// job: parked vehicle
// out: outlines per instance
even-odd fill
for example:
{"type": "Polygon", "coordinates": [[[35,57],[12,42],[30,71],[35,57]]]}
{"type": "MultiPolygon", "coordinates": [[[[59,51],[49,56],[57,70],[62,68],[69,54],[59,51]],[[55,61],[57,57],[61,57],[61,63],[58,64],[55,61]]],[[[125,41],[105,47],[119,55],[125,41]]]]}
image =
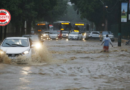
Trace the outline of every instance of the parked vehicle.
{"type": "Polygon", "coordinates": [[[110,31],[103,31],[100,36],[100,41],[104,40],[102,39],[106,37],[107,34],[111,40],[114,41],[115,41],[115,39],[113,33],[110,31]]]}
{"type": "Polygon", "coordinates": [[[90,38],[99,38],[100,34],[100,32],[98,31],[91,31],[89,35],[87,36],[90,38]]]}
{"type": "Polygon", "coordinates": [[[82,40],[82,38],[83,38],[81,33],[77,32],[71,32],[68,37],[69,41],[71,39],[78,40],[82,40]]]}
{"type": "Polygon", "coordinates": [[[21,55],[22,56],[26,56],[27,58],[31,57],[32,52],[31,48],[31,44],[29,40],[29,38],[23,37],[9,37],[5,39],[4,39],[0,47],[1,50],[4,50],[2,51],[0,51],[0,54],[3,54],[5,51],[6,56],[7,54],[9,58],[12,59],[17,59],[15,58],[21,55]]]}

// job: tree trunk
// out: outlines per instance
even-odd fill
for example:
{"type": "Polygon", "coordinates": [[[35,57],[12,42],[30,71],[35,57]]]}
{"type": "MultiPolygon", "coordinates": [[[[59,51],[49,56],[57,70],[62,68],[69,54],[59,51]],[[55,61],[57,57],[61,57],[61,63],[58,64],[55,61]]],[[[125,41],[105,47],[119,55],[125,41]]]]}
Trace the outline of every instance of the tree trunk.
{"type": "Polygon", "coordinates": [[[22,22],[21,32],[21,36],[25,34],[25,30],[24,25],[25,21],[22,22]]]}
{"type": "Polygon", "coordinates": [[[31,22],[33,21],[29,20],[27,22],[27,34],[31,34],[31,22]]]}
{"type": "Polygon", "coordinates": [[[17,25],[16,24],[15,36],[20,36],[20,27],[17,25]]]}
{"type": "Polygon", "coordinates": [[[2,26],[0,26],[0,41],[2,41],[3,32],[2,31],[2,26]]]}
{"type": "Polygon", "coordinates": [[[4,29],[4,38],[6,38],[6,37],[7,25],[6,25],[4,29]]]}

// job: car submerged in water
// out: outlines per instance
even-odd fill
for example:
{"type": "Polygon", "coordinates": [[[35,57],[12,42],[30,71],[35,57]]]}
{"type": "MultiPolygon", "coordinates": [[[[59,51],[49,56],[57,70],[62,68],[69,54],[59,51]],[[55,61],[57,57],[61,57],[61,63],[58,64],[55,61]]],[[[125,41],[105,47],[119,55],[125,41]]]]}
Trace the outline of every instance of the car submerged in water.
{"type": "Polygon", "coordinates": [[[4,39],[0,47],[0,49],[3,51],[0,51],[0,54],[4,54],[4,53],[11,59],[16,59],[16,57],[21,56],[27,56],[25,57],[30,58],[32,53],[31,46],[29,38],[23,37],[6,37],[8,38],[4,39]]]}

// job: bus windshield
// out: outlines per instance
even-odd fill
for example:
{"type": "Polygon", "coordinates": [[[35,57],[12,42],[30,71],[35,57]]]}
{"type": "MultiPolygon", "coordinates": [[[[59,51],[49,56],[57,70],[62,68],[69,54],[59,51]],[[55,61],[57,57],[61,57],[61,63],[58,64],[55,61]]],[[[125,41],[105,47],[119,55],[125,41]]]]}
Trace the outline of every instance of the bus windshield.
{"type": "Polygon", "coordinates": [[[53,29],[56,30],[69,31],[71,31],[71,23],[67,23],[57,22],[53,24],[53,29]]]}
{"type": "Polygon", "coordinates": [[[76,26],[75,25],[74,30],[79,30],[81,32],[85,32],[85,30],[84,26],[76,26]]]}
{"type": "Polygon", "coordinates": [[[62,28],[66,31],[72,30],[71,29],[70,25],[61,25],[61,29],[62,28]]]}
{"type": "Polygon", "coordinates": [[[36,26],[37,30],[46,30],[47,29],[46,25],[38,26],[39,25],[36,26]]]}

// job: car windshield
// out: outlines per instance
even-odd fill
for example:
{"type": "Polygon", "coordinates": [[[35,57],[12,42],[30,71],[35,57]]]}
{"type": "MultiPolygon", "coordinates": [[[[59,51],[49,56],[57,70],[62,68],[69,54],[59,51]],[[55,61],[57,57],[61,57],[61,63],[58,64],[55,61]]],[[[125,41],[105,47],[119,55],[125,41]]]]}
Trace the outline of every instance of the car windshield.
{"type": "Polygon", "coordinates": [[[79,34],[76,32],[72,32],[69,34],[79,34]]]}
{"type": "Polygon", "coordinates": [[[49,32],[45,32],[44,34],[49,34],[49,32]]]}
{"type": "Polygon", "coordinates": [[[23,37],[28,37],[29,38],[33,41],[39,41],[39,39],[38,35],[26,35],[23,37]]]}
{"type": "Polygon", "coordinates": [[[58,32],[56,31],[52,32],[49,33],[51,34],[58,34],[58,32]]]}
{"type": "Polygon", "coordinates": [[[109,34],[111,34],[111,32],[105,31],[101,33],[104,35],[109,34]]]}
{"type": "Polygon", "coordinates": [[[61,32],[64,34],[68,34],[70,32],[61,32]]]}
{"type": "Polygon", "coordinates": [[[91,32],[94,34],[99,34],[99,32],[91,32]]]}
{"type": "Polygon", "coordinates": [[[28,47],[29,45],[28,39],[5,39],[3,42],[2,46],[5,47],[28,47]]]}

